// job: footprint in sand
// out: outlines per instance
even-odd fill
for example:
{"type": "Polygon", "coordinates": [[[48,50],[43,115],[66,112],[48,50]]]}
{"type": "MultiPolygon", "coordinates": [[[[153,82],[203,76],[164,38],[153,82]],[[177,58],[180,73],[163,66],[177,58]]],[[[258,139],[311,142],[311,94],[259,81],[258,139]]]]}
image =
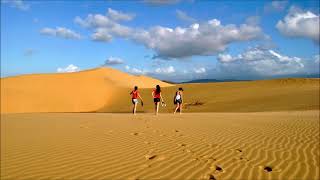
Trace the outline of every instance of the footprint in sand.
{"type": "Polygon", "coordinates": [[[264,169],[266,172],[271,172],[272,171],[272,167],[268,166],[265,166],[264,169]]]}
{"type": "Polygon", "coordinates": [[[239,160],[249,161],[250,160],[245,157],[240,157],[239,160]]]}
{"type": "Polygon", "coordinates": [[[215,165],[213,166],[212,167],[211,165],[210,170],[221,172],[223,172],[223,170],[221,166],[215,165]]]}
{"type": "Polygon", "coordinates": [[[259,166],[259,168],[264,170],[264,171],[268,173],[273,172],[281,172],[281,169],[279,169],[275,167],[268,165],[264,166],[259,166]]]}
{"type": "Polygon", "coordinates": [[[188,145],[181,143],[176,144],[180,147],[186,147],[188,145]]]}
{"type": "Polygon", "coordinates": [[[140,135],[140,133],[134,132],[130,134],[136,136],[139,135],[140,135]]]}
{"type": "Polygon", "coordinates": [[[241,153],[243,151],[240,149],[236,149],[236,151],[241,153]]]}
{"type": "Polygon", "coordinates": [[[217,179],[213,176],[215,175],[209,174],[205,175],[204,174],[203,178],[200,179],[207,180],[215,180],[217,179]]]}
{"type": "Polygon", "coordinates": [[[153,154],[149,154],[145,155],[145,157],[146,160],[151,160],[157,157],[157,155],[153,154]]]}

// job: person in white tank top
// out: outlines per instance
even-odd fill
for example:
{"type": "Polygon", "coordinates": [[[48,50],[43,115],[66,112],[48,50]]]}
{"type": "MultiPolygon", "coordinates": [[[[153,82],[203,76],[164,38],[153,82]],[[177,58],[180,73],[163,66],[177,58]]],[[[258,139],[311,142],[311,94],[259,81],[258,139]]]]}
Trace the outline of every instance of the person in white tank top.
{"type": "Polygon", "coordinates": [[[180,115],[182,112],[182,106],[183,102],[182,104],[183,100],[182,102],[183,96],[183,89],[180,87],[176,93],[175,96],[174,100],[174,104],[176,104],[176,107],[174,113],[175,114],[179,108],[180,115]]]}

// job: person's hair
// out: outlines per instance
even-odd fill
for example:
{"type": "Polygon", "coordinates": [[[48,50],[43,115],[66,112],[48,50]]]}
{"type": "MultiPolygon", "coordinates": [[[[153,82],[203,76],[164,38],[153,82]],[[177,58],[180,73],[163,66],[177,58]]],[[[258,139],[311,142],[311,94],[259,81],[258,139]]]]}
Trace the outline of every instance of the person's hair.
{"type": "Polygon", "coordinates": [[[159,85],[156,85],[156,92],[157,94],[161,92],[161,89],[159,85]]]}
{"type": "Polygon", "coordinates": [[[178,89],[181,91],[183,91],[183,88],[181,87],[178,89]]]}
{"type": "Polygon", "coordinates": [[[136,86],[135,85],[134,90],[138,90],[138,86],[136,86]]]}

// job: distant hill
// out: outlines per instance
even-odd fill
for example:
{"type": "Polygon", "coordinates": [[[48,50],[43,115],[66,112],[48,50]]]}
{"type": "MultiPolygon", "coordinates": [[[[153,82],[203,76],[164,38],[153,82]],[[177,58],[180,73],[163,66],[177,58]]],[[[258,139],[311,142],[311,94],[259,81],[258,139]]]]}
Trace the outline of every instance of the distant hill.
{"type": "Polygon", "coordinates": [[[227,82],[242,81],[250,81],[248,80],[244,80],[228,79],[219,80],[215,79],[196,79],[198,80],[194,80],[182,82],[183,83],[204,83],[219,82],[227,82]]]}

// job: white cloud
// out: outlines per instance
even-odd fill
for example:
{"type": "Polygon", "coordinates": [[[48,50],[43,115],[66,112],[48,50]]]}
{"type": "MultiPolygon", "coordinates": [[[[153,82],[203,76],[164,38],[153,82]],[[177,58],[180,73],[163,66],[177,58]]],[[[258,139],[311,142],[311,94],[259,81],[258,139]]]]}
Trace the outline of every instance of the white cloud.
{"type": "Polygon", "coordinates": [[[276,26],[277,29],[284,35],[290,37],[300,37],[309,38],[315,41],[315,42],[319,42],[319,35],[320,37],[319,28],[319,15],[317,15],[309,11],[304,11],[295,7],[291,7],[288,14],[285,16],[284,20],[279,20],[276,26]]]}
{"type": "Polygon", "coordinates": [[[126,64],[125,68],[127,72],[132,74],[139,75],[143,75],[148,73],[149,71],[144,69],[140,69],[133,67],[131,67],[127,65],[126,64]]]}
{"type": "Polygon", "coordinates": [[[225,63],[234,61],[235,59],[229,54],[219,54],[218,56],[218,60],[221,62],[225,63]]]}
{"type": "Polygon", "coordinates": [[[224,70],[241,71],[254,74],[266,76],[270,76],[288,74],[292,74],[300,72],[304,70],[304,62],[301,58],[295,57],[291,57],[283,55],[272,50],[263,49],[257,48],[251,48],[242,53],[237,55],[233,57],[228,54],[219,55],[218,60],[222,63],[221,65],[224,70]]]}
{"type": "Polygon", "coordinates": [[[262,38],[263,34],[260,27],[251,25],[243,24],[238,27],[234,25],[221,25],[219,20],[214,19],[205,23],[199,24],[196,23],[186,28],[176,27],[175,29],[159,26],[153,27],[148,30],[135,31],[130,38],[137,42],[146,46],[147,48],[152,49],[157,53],[157,57],[164,58],[183,58],[198,55],[213,55],[225,50],[230,43],[234,42],[245,41],[262,38]]]}
{"type": "MultiPolygon", "coordinates": [[[[315,63],[320,65],[320,55],[315,55],[314,57],[314,61],[315,63]]],[[[320,67],[319,66],[319,68],[320,68],[320,67]]]]}
{"type": "Polygon", "coordinates": [[[40,33],[44,35],[53,36],[59,37],[67,39],[80,39],[81,37],[81,35],[69,29],[62,27],[56,27],[55,29],[53,28],[44,28],[40,30],[40,33]]]}
{"type": "Polygon", "coordinates": [[[123,64],[124,62],[121,58],[115,57],[111,57],[113,56],[110,57],[106,60],[104,64],[107,65],[112,65],[123,64]]]}
{"type": "Polygon", "coordinates": [[[287,7],[288,1],[280,0],[276,1],[273,1],[269,3],[267,3],[264,7],[264,11],[266,12],[281,11],[282,11],[287,7]]]}
{"type": "Polygon", "coordinates": [[[201,68],[195,69],[194,70],[195,73],[199,74],[206,73],[206,68],[202,67],[201,68]]]}
{"type": "Polygon", "coordinates": [[[179,27],[171,28],[160,26],[155,26],[148,29],[134,28],[122,25],[110,18],[109,15],[94,14],[90,14],[84,19],[76,17],[74,21],[82,26],[93,30],[92,39],[96,41],[103,41],[108,42],[112,40],[113,36],[128,39],[143,45],[147,48],[154,50],[156,53],[155,58],[159,57],[161,58],[168,59],[183,58],[198,55],[206,56],[210,55],[214,55],[225,50],[229,44],[234,42],[254,40],[265,37],[260,27],[255,24],[257,23],[247,24],[242,24],[238,26],[232,24],[222,25],[220,21],[216,19],[213,19],[203,23],[196,23],[192,24],[188,27],[179,27]]]}
{"type": "Polygon", "coordinates": [[[167,66],[169,67],[156,68],[154,72],[158,74],[170,74],[176,72],[174,67],[172,66],[167,66]]]}
{"type": "Polygon", "coordinates": [[[20,10],[25,11],[30,9],[30,5],[26,4],[25,1],[21,0],[3,0],[0,2],[5,3],[9,4],[12,8],[13,7],[16,8],[20,10]]]}
{"type": "Polygon", "coordinates": [[[110,35],[110,34],[106,29],[102,28],[98,28],[91,36],[92,40],[97,41],[108,42],[112,40],[112,35],[110,35]]]}
{"type": "Polygon", "coordinates": [[[176,10],[176,14],[177,18],[179,18],[181,20],[189,22],[194,22],[197,20],[189,16],[184,12],[180,10],[176,10]]]}
{"type": "Polygon", "coordinates": [[[106,16],[99,14],[90,14],[84,19],[83,19],[78,16],[74,19],[74,22],[77,24],[81,25],[83,27],[87,28],[104,27],[109,27],[114,25],[116,23],[106,16]]]}
{"type": "Polygon", "coordinates": [[[131,14],[126,14],[119,11],[114,10],[110,8],[108,8],[108,14],[110,18],[116,21],[129,21],[133,19],[135,15],[131,14]]]}
{"type": "Polygon", "coordinates": [[[58,67],[57,72],[62,73],[71,72],[75,72],[80,71],[80,68],[72,64],[68,65],[67,67],[63,68],[59,68],[58,67]]]}

